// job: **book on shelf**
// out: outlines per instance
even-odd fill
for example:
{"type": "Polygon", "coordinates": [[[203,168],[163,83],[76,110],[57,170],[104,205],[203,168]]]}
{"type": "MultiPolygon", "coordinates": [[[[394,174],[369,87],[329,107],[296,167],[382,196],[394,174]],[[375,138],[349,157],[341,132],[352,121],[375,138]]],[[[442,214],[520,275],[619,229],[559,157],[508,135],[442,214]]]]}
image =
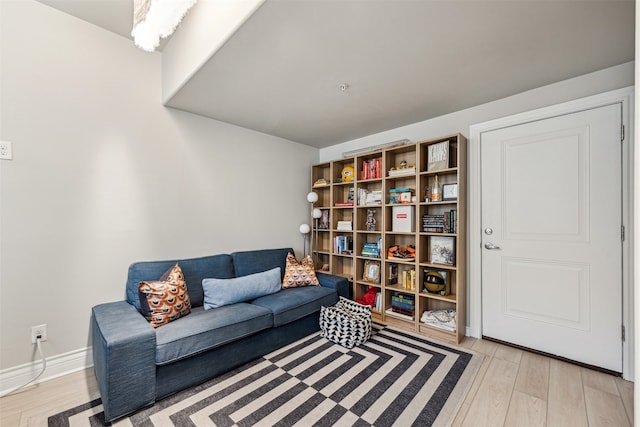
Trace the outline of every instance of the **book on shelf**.
{"type": "Polygon", "coordinates": [[[401,313],[395,312],[392,308],[388,308],[390,309],[385,310],[385,313],[392,316],[411,321],[413,321],[413,317],[412,315],[408,315],[401,313]]]}
{"type": "Polygon", "coordinates": [[[392,307],[392,312],[395,314],[400,314],[408,316],[410,316],[412,320],[413,318],[413,310],[408,310],[398,307],[392,307]]]}
{"type": "Polygon", "coordinates": [[[352,231],[353,229],[352,221],[338,221],[336,230],[337,229],[339,231],[352,231]]]}
{"type": "Polygon", "coordinates": [[[374,179],[381,178],[381,173],[382,157],[374,158],[373,159],[365,160],[362,163],[360,173],[360,179],[363,180],[374,179]]]}
{"type": "Polygon", "coordinates": [[[415,299],[413,295],[408,295],[400,293],[395,293],[392,297],[392,302],[396,302],[406,304],[413,306],[415,301],[415,299]]]}
{"type": "Polygon", "coordinates": [[[415,301],[413,296],[409,295],[401,294],[397,293],[392,296],[391,301],[391,307],[394,312],[409,315],[413,315],[415,307],[415,301]]]}
{"type": "Polygon", "coordinates": [[[382,190],[370,190],[363,188],[358,188],[358,206],[363,206],[382,205],[382,190]]]}
{"type": "Polygon", "coordinates": [[[416,169],[415,166],[411,166],[413,167],[409,167],[394,169],[392,169],[388,171],[388,176],[391,177],[396,177],[400,176],[411,175],[416,173],[416,169]]]}
{"type": "Polygon", "coordinates": [[[392,302],[392,308],[395,312],[399,312],[404,314],[413,315],[415,306],[411,305],[406,305],[399,303],[392,302]]]}
{"type": "Polygon", "coordinates": [[[369,190],[365,188],[358,188],[358,193],[357,202],[358,206],[363,206],[365,203],[366,198],[369,193],[369,190]]]}
{"type": "Polygon", "coordinates": [[[455,265],[455,238],[448,236],[429,236],[430,246],[430,263],[434,264],[455,265]]]}
{"type": "Polygon", "coordinates": [[[456,233],[457,225],[457,209],[452,209],[454,210],[447,211],[441,214],[426,214],[422,216],[423,232],[450,233],[456,233]]]}
{"type": "Polygon", "coordinates": [[[402,295],[393,295],[392,298],[392,308],[404,311],[404,312],[408,312],[412,314],[415,307],[414,302],[412,298],[403,297],[402,295]]]}
{"type": "Polygon", "coordinates": [[[313,182],[313,187],[319,187],[326,186],[330,184],[330,181],[326,179],[322,178],[320,178],[313,182]]]}
{"type": "Polygon", "coordinates": [[[368,206],[375,205],[381,205],[383,197],[382,192],[381,190],[372,190],[366,196],[364,204],[368,206]]]}
{"type": "Polygon", "coordinates": [[[334,239],[334,251],[336,254],[351,255],[353,252],[353,238],[350,236],[335,236],[334,239]]]}
{"type": "Polygon", "coordinates": [[[349,207],[354,206],[354,202],[335,202],[334,206],[335,205],[337,207],[349,207]]]}
{"type": "Polygon", "coordinates": [[[388,266],[387,281],[387,286],[392,286],[397,284],[398,280],[398,264],[389,264],[388,266]]]}
{"type": "Polygon", "coordinates": [[[415,269],[410,269],[408,270],[403,270],[402,273],[402,284],[403,288],[410,290],[416,289],[415,288],[415,269]]]}
{"type": "Polygon", "coordinates": [[[381,247],[381,238],[377,238],[377,242],[365,242],[362,249],[361,254],[362,256],[378,258],[380,257],[381,247]]]}
{"type": "Polygon", "coordinates": [[[376,311],[382,311],[382,296],[381,292],[377,292],[376,294],[375,307],[374,307],[376,311]]]}
{"type": "Polygon", "coordinates": [[[443,141],[438,143],[429,145],[427,151],[427,171],[431,172],[436,171],[443,170],[449,168],[449,158],[450,150],[449,141],[443,141]]]}

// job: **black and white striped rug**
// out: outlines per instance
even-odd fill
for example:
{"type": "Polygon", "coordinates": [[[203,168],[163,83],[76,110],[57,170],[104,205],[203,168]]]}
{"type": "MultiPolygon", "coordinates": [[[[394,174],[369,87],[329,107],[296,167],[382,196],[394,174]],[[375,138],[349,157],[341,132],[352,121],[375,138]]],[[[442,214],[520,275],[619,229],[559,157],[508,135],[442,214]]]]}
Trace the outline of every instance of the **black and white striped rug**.
{"type": "MultiPolygon", "coordinates": [[[[454,348],[426,340],[415,335],[390,328],[376,330],[371,339],[363,345],[348,350],[315,334],[205,383],[167,398],[127,418],[115,422],[113,426],[305,426],[447,426],[452,422],[470,387],[482,361],[482,356],[464,349],[454,348]]],[[[101,402],[96,400],[49,417],[49,426],[101,426],[103,419],[101,402]]]]}

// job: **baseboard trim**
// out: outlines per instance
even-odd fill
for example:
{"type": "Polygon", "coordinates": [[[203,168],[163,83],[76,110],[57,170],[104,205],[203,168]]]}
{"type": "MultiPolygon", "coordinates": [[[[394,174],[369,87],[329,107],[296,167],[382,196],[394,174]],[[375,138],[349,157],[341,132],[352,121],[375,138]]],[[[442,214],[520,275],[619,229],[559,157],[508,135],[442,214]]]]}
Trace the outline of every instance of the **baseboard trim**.
{"type": "MultiPolygon", "coordinates": [[[[92,350],[91,346],[66,353],[49,357],[46,357],[47,366],[45,372],[32,384],[37,384],[93,366],[92,350]]],[[[0,395],[27,382],[41,371],[42,365],[41,359],[37,359],[36,361],[10,368],[0,371],[0,395]]],[[[46,346],[42,349],[46,352],[46,346]]]]}

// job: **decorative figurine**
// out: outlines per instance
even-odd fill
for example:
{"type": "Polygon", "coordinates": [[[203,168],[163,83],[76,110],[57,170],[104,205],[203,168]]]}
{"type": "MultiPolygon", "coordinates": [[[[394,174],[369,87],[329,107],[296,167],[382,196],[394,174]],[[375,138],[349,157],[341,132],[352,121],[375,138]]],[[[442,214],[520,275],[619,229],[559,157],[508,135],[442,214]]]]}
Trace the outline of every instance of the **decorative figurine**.
{"type": "Polygon", "coordinates": [[[367,231],[375,231],[376,226],[375,211],[374,209],[368,209],[367,212],[367,218],[366,223],[367,231]]]}

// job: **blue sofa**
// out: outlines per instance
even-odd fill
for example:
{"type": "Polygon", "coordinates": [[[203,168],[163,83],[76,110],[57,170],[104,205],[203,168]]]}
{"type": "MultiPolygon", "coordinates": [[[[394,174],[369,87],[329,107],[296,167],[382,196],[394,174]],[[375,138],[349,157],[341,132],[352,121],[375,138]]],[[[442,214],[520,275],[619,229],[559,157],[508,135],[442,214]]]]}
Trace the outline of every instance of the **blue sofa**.
{"type": "Polygon", "coordinates": [[[294,252],[289,248],[239,252],[180,260],[133,263],[129,268],[126,289],[126,300],[93,306],[91,323],[94,367],[104,409],[105,420],[109,422],[149,405],[162,398],[210,379],[319,330],[319,307],[334,305],[340,296],[348,297],[350,283],[342,277],[319,273],[318,278],[321,286],[290,288],[250,301],[204,310],[202,280],[207,278],[228,279],[245,276],[279,267],[283,276],[288,252],[294,252]],[[191,314],[154,329],[140,312],[138,285],[141,281],[156,280],[177,261],[186,281],[192,308],[191,314]]]}

